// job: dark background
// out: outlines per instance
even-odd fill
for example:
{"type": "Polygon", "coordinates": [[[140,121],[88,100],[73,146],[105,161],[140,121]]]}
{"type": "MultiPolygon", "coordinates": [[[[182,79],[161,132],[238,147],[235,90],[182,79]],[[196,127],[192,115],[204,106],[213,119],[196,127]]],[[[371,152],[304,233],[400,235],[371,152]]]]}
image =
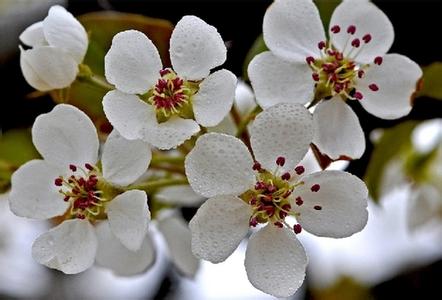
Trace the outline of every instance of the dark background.
{"type": "MultiPolygon", "coordinates": [[[[70,0],[67,9],[76,15],[94,11],[108,9],[141,14],[152,17],[163,18],[175,23],[184,15],[196,15],[217,28],[224,40],[228,42],[229,47],[228,56],[225,67],[233,71],[237,76],[241,75],[243,62],[247,52],[255,39],[262,31],[262,20],[266,9],[272,1],[268,0],[235,0],[189,1],[167,0],[114,0],[104,1],[70,0]]],[[[373,1],[390,18],[395,30],[395,41],[390,52],[406,55],[423,67],[435,61],[442,61],[441,25],[442,11],[442,1],[373,1]]],[[[33,91],[23,79],[19,65],[18,48],[16,53],[9,57],[0,67],[1,96],[0,117],[0,127],[4,131],[13,128],[31,126],[36,116],[41,113],[49,111],[54,104],[49,97],[31,100],[25,98],[25,95],[33,91]]],[[[437,285],[442,277],[441,262],[401,276],[374,288],[375,298],[386,299],[393,297],[403,299],[415,298],[428,299],[433,295],[441,294],[437,285]]],[[[351,101],[353,108],[358,115],[365,133],[368,135],[372,129],[380,127],[390,127],[406,119],[416,119],[421,120],[442,117],[442,101],[426,98],[418,98],[410,115],[398,120],[389,121],[377,119],[364,111],[356,101],[351,101]]],[[[373,147],[368,143],[366,152],[361,159],[350,164],[349,171],[363,177],[373,147]]],[[[158,296],[168,294],[170,282],[166,281],[158,296]]]]}

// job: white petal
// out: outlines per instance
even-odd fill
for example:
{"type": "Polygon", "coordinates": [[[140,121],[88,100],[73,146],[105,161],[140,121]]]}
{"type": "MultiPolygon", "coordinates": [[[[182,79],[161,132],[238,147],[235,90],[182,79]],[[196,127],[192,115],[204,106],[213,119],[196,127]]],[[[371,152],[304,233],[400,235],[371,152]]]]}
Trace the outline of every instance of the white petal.
{"type": "Polygon", "coordinates": [[[108,120],[119,133],[125,138],[130,140],[141,139],[144,137],[144,131],[146,120],[150,117],[149,110],[149,105],[142,101],[135,95],[126,94],[116,90],[112,90],[106,94],[103,99],[103,109],[108,120]]]}
{"type": "Polygon", "coordinates": [[[43,46],[32,49],[26,50],[21,49],[20,60],[20,64],[23,75],[27,82],[34,88],[41,91],[48,91],[54,89],[59,89],[67,87],[75,80],[78,72],[78,66],[75,60],[61,49],[48,46],[43,46]]]}
{"type": "Polygon", "coordinates": [[[68,274],[75,274],[83,271],[91,267],[94,261],[97,249],[97,240],[93,226],[87,220],[74,219],[64,221],[56,227],[38,237],[33,244],[32,249],[32,256],[38,262],[50,268],[56,269],[68,274]]]}
{"type": "Polygon", "coordinates": [[[162,123],[158,123],[153,108],[149,105],[149,110],[148,117],[145,129],[145,135],[144,139],[154,146],[162,150],[166,150],[174,148],[182,144],[187,140],[200,131],[198,123],[191,119],[183,119],[179,117],[172,117],[167,121],[162,123]]]}
{"type": "Polygon", "coordinates": [[[158,223],[159,229],[162,233],[168,246],[171,258],[174,264],[182,274],[189,277],[193,277],[198,269],[199,261],[192,253],[191,248],[191,233],[186,222],[181,218],[174,216],[162,219],[158,223]]]}
{"type": "Polygon", "coordinates": [[[47,16],[43,22],[43,28],[45,37],[49,44],[52,46],[63,49],[71,55],[79,65],[82,62],[88,47],[88,37],[84,28],[75,17],[61,6],[55,5],[50,8],[47,16]]]}
{"type": "Polygon", "coordinates": [[[280,59],[269,51],[256,55],[248,66],[248,74],[255,92],[257,101],[261,107],[266,108],[279,103],[295,103],[304,104],[312,101],[314,90],[314,82],[311,76],[311,70],[305,62],[288,62],[280,59]]]}
{"type": "Polygon", "coordinates": [[[293,61],[304,62],[307,56],[319,57],[319,50],[317,44],[321,41],[325,41],[325,34],[318,10],[311,0],[276,0],[267,10],[264,16],[263,29],[264,41],[271,51],[276,55],[286,60],[293,61]]]}
{"type": "Polygon", "coordinates": [[[202,136],[198,139],[195,146],[185,159],[185,168],[187,177],[193,190],[199,194],[206,197],[213,197],[219,195],[238,195],[245,191],[253,184],[255,179],[252,169],[253,161],[249,151],[242,141],[232,136],[215,133],[210,133],[202,136]]]}
{"type": "Polygon", "coordinates": [[[63,197],[58,191],[59,187],[55,186],[54,181],[60,174],[59,170],[41,160],[32,160],[21,166],[13,175],[11,179],[11,190],[9,197],[10,208],[13,213],[19,216],[38,219],[47,219],[64,214],[68,207],[68,203],[63,201],[63,197]]]}
{"type": "Polygon", "coordinates": [[[276,159],[284,156],[285,160],[284,170],[292,170],[298,162],[300,162],[307,152],[310,144],[313,138],[313,123],[311,114],[304,106],[297,104],[282,103],[271,107],[265,110],[257,116],[251,128],[251,143],[255,158],[266,170],[274,170],[276,166],[276,159]]]}
{"type": "Polygon", "coordinates": [[[125,139],[114,129],[108,137],[104,146],[101,162],[102,164],[103,175],[106,180],[114,184],[122,186],[126,186],[132,183],[146,172],[152,156],[150,148],[148,144],[140,140],[129,140],[125,139]]]}
{"type": "Polygon", "coordinates": [[[94,125],[87,115],[77,108],[71,105],[59,104],[51,112],[37,116],[32,129],[32,137],[34,145],[45,160],[56,166],[68,168],[69,164],[82,166],[86,163],[94,164],[97,160],[99,143],[96,129],[94,125]]]}
{"type": "MultiPolygon", "coordinates": [[[[343,51],[348,39],[359,38],[364,46],[355,59],[359,63],[372,63],[375,57],[384,55],[390,48],[394,40],[394,29],[388,17],[377,7],[372,3],[368,1],[360,1],[356,3],[348,1],[340,4],[333,13],[330,23],[330,27],[336,25],[340,26],[341,30],[338,34],[331,33],[331,39],[333,44],[338,50],[343,51]],[[354,36],[347,34],[347,28],[352,24],[357,28],[354,36]],[[367,34],[370,34],[372,39],[367,45],[362,41],[362,37],[367,34]]],[[[344,53],[348,53],[352,47],[348,45],[344,53]]]]}
{"type": "Polygon", "coordinates": [[[223,261],[232,254],[247,233],[249,228],[249,220],[252,212],[250,206],[237,197],[231,196],[218,196],[207,200],[199,209],[188,225],[192,234],[192,252],[197,257],[215,263],[219,263],[223,261]]]}
{"type": "Polygon", "coordinates": [[[357,89],[362,93],[364,98],[360,101],[363,107],[370,113],[378,117],[385,119],[395,119],[406,115],[410,112],[412,99],[419,80],[422,76],[422,71],[418,65],[407,57],[397,54],[388,54],[383,57],[383,61],[381,65],[372,64],[367,70],[364,77],[357,83],[357,89]],[[380,90],[374,91],[370,90],[369,85],[375,83],[380,90]]]}
{"type": "Polygon", "coordinates": [[[239,79],[235,90],[235,99],[234,104],[237,108],[239,113],[242,115],[244,115],[252,110],[256,105],[255,96],[253,91],[251,87],[243,81],[239,79]]]}
{"type": "Polygon", "coordinates": [[[177,74],[191,80],[201,80],[209,75],[210,70],[224,63],[226,59],[226,48],[222,39],[216,28],[208,24],[196,16],[185,16],[176,24],[170,40],[170,53],[172,65],[177,74]]]}
{"type": "Polygon", "coordinates": [[[44,45],[48,45],[44,35],[43,28],[43,22],[41,21],[36,23],[35,23],[26,28],[20,35],[19,38],[21,42],[27,45],[32,47],[44,45]]]}
{"type": "Polygon", "coordinates": [[[131,190],[117,196],[107,205],[106,212],[107,212],[110,226],[113,233],[125,247],[132,251],[135,251],[139,250],[146,235],[147,231],[148,222],[150,219],[150,212],[147,203],[147,196],[144,191],[136,190],[131,190]]]}
{"type": "Polygon", "coordinates": [[[327,101],[322,101],[316,108],[314,112],[313,117],[315,132],[313,142],[319,149],[322,153],[326,154],[333,159],[337,159],[341,156],[345,156],[353,159],[357,159],[361,157],[365,150],[365,138],[357,116],[349,106],[343,101],[338,96],[327,101]]]}
{"type": "Polygon", "coordinates": [[[435,187],[431,185],[423,184],[416,189],[413,193],[409,200],[407,211],[407,225],[410,230],[413,231],[426,224],[431,222],[433,218],[438,218],[438,212],[440,212],[442,208],[441,197],[442,196],[435,187]]]}
{"type": "Polygon", "coordinates": [[[234,99],[237,80],[235,75],[227,70],[223,69],[213,73],[203,80],[199,87],[199,91],[193,98],[193,109],[195,116],[195,120],[204,127],[214,126],[220,123],[229,112],[232,106],[234,99]]]}
{"type": "Polygon", "coordinates": [[[368,217],[367,204],[368,192],[364,182],[355,176],[345,172],[339,171],[323,171],[304,176],[301,180],[305,183],[295,189],[293,199],[299,196],[304,201],[300,207],[295,204],[291,206],[299,210],[300,214],[297,219],[304,229],[309,232],[318,236],[338,238],[348,237],[357,232],[361,231],[366,225],[368,217]],[[318,192],[313,192],[310,188],[316,184],[319,184],[320,188],[318,192]],[[320,211],[314,208],[320,206],[320,211]]]}
{"type": "Polygon", "coordinates": [[[97,265],[110,269],[117,275],[122,276],[132,276],[142,273],[154,263],[155,259],[155,250],[153,241],[151,239],[149,234],[146,234],[139,250],[135,251],[131,251],[124,246],[115,236],[110,229],[109,223],[105,221],[99,224],[96,228],[98,243],[98,247],[96,257],[96,261],[97,265]]]}
{"type": "Polygon", "coordinates": [[[302,284],[305,277],[306,267],[308,260],[305,251],[303,247],[292,230],[285,228],[278,228],[270,224],[253,234],[248,243],[245,258],[245,265],[248,277],[253,286],[262,291],[277,297],[287,297],[293,295],[302,284]]]}
{"type": "Polygon", "coordinates": [[[113,38],[111,47],[105,57],[105,74],[106,78],[110,83],[114,84],[116,88],[126,93],[133,94],[143,94],[153,87],[159,77],[159,72],[162,68],[162,63],[158,51],[152,42],[144,33],[134,30],[128,30],[116,34],[113,38]]]}
{"type": "Polygon", "coordinates": [[[188,185],[178,185],[166,187],[160,190],[155,196],[156,200],[168,204],[183,206],[197,206],[204,201],[204,197],[201,196],[195,193],[192,188],[188,185]]]}

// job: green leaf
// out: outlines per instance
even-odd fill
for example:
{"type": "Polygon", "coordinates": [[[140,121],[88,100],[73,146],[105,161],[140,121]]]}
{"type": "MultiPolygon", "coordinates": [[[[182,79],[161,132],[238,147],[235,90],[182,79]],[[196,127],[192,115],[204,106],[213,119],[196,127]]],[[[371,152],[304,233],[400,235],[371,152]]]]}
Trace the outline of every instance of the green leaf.
{"type": "Polygon", "coordinates": [[[242,76],[244,80],[248,80],[248,78],[247,69],[250,62],[256,55],[265,51],[269,50],[265,44],[262,33],[254,42],[248,52],[246,56],[245,60],[243,64],[243,72],[242,76]]]}
{"type": "Polygon", "coordinates": [[[14,129],[6,132],[0,136],[0,193],[6,192],[10,186],[10,179],[14,171],[23,164],[30,160],[40,157],[33,144],[32,141],[30,130],[22,129],[14,129]]]}
{"type": "Polygon", "coordinates": [[[380,197],[380,188],[385,168],[392,159],[401,157],[409,154],[412,150],[411,134],[413,130],[419,123],[416,121],[407,121],[389,129],[385,130],[382,136],[376,145],[371,157],[364,179],[367,185],[370,195],[375,202],[379,201],[380,197]]]}
{"type": "Polygon", "coordinates": [[[332,14],[335,9],[341,2],[340,0],[314,0],[315,3],[319,11],[325,30],[325,32],[328,32],[329,23],[331,19],[332,14]]]}
{"type": "MultiPolygon", "coordinates": [[[[157,48],[165,66],[170,66],[169,51],[169,41],[173,28],[173,24],[166,20],[146,17],[141,15],[116,12],[93,12],[78,17],[78,20],[82,23],[89,35],[89,46],[83,64],[87,65],[95,75],[104,80],[104,57],[111,45],[113,36],[119,32],[126,30],[133,29],[143,32],[150,38],[157,48]]],[[[78,78],[68,89],[51,91],[51,95],[55,102],[72,104],[87,113],[95,123],[108,125],[102,109],[102,98],[109,90],[95,86],[88,82],[78,78]]]]}
{"type": "Polygon", "coordinates": [[[423,83],[422,88],[417,94],[417,96],[425,96],[437,99],[442,101],[442,62],[435,62],[430,65],[422,68],[423,70],[423,83]]]}

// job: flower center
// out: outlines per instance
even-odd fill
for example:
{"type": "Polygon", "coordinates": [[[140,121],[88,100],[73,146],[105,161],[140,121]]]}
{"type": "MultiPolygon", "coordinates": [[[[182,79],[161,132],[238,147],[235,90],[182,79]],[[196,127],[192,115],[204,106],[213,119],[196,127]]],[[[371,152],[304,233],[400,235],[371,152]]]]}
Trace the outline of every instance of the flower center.
{"type": "Polygon", "coordinates": [[[60,176],[54,180],[54,184],[58,187],[60,187],[59,192],[63,197],[63,200],[70,203],[70,210],[68,210],[68,218],[75,218],[93,220],[105,218],[104,203],[111,199],[103,198],[103,185],[99,183],[103,180],[100,172],[97,167],[87,163],[84,168],[73,165],[69,165],[69,168],[72,174],[68,177],[60,176]]]}
{"type": "MultiPolygon", "coordinates": [[[[366,44],[367,44],[373,39],[370,33],[363,35],[361,39],[354,37],[356,30],[356,26],[350,25],[347,29],[346,33],[348,37],[342,52],[338,51],[330,42],[321,41],[317,44],[321,54],[321,58],[316,59],[310,56],[305,59],[307,63],[313,71],[312,78],[315,82],[315,100],[318,101],[325,98],[332,97],[336,95],[341,95],[343,99],[362,100],[364,95],[354,87],[358,78],[362,78],[365,73],[365,69],[369,67],[369,64],[360,64],[355,61],[356,57],[360,54],[366,44]]],[[[331,27],[331,34],[340,34],[341,30],[340,26],[335,25],[331,27]]],[[[375,83],[371,83],[369,87],[371,91],[375,92],[380,89],[375,83]]],[[[382,57],[376,57],[374,63],[378,65],[382,64],[382,57]]]]}
{"type": "Polygon", "coordinates": [[[155,109],[158,122],[164,122],[174,115],[189,119],[194,117],[191,103],[192,97],[198,90],[198,84],[200,83],[187,81],[177,76],[177,75],[172,69],[164,69],[160,71],[160,77],[154,87],[147,93],[147,102],[152,105],[155,109]]]}

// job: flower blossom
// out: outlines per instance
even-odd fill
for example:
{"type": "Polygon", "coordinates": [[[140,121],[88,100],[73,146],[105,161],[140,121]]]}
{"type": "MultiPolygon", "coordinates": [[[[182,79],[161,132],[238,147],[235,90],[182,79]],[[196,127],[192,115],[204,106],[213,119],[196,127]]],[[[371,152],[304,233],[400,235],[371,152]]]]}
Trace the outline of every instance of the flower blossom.
{"type": "Polygon", "coordinates": [[[234,251],[251,227],[262,225],[251,237],[246,250],[245,265],[249,280],[257,288],[269,294],[279,297],[286,297],[295,293],[304,280],[307,261],[306,253],[296,236],[302,229],[319,236],[340,238],[349,236],[363,229],[367,221],[367,188],[361,180],[351,174],[340,171],[323,171],[304,176],[304,166],[297,165],[306,154],[313,136],[313,121],[310,112],[301,105],[282,103],[267,109],[257,116],[251,128],[251,146],[255,160],[244,143],[236,138],[225,134],[213,133],[205,134],[198,139],[194,148],[187,156],[185,162],[186,173],[191,187],[202,196],[209,198],[200,208],[189,224],[192,235],[192,251],[198,257],[216,263],[222,262],[234,251]],[[298,222],[293,225],[289,225],[289,217],[295,217],[298,222]]]}
{"type": "Polygon", "coordinates": [[[359,100],[360,104],[371,114],[384,119],[396,119],[409,113],[412,107],[412,99],[422,72],[419,66],[407,57],[397,54],[386,54],[394,40],[393,26],[386,15],[370,1],[345,1],[338,5],[331,18],[327,40],[317,8],[311,0],[276,0],[269,8],[264,16],[263,27],[264,41],[270,50],[256,56],[249,65],[248,72],[259,104],[264,108],[283,102],[290,102],[303,104],[320,102],[314,111],[315,132],[313,143],[333,160],[343,156],[354,159],[360,157],[365,149],[365,138],[356,114],[344,102],[348,100],[359,100]]]}
{"type": "Polygon", "coordinates": [[[68,274],[78,273],[90,267],[96,258],[97,264],[110,268],[122,275],[130,275],[144,270],[154,261],[153,244],[146,232],[150,217],[146,192],[138,190],[124,191],[123,187],[132,183],[145,172],[152,156],[149,147],[144,141],[126,141],[115,130],[111,133],[104,144],[100,161],[98,156],[99,142],[96,130],[91,120],[80,110],[70,105],[59,104],[51,112],[38,116],[32,128],[32,140],[44,160],[32,160],[21,166],[12,176],[9,199],[11,211],[18,216],[36,219],[47,219],[58,217],[61,223],[36,239],[32,247],[32,254],[35,260],[40,263],[68,274]]]}
{"type": "Polygon", "coordinates": [[[27,28],[19,37],[22,43],[33,48],[27,50],[20,46],[20,64],[24,78],[34,88],[41,91],[46,91],[68,87],[75,79],[79,71],[79,64],[81,64],[88,48],[88,36],[84,28],[75,17],[61,6],[55,5],[50,8],[47,17],[42,21],[33,24],[27,28]]]}
{"type": "Polygon", "coordinates": [[[185,16],[177,23],[170,40],[170,55],[173,68],[164,68],[157,50],[152,41],[139,31],[131,30],[121,32],[114,36],[111,47],[105,57],[105,75],[107,80],[117,88],[106,94],[103,103],[105,113],[111,124],[127,139],[142,139],[160,149],[171,149],[181,144],[200,130],[199,124],[203,126],[214,126],[221,122],[232,106],[237,78],[229,71],[222,69],[210,74],[210,70],[224,63],[226,56],[226,48],[221,37],[216,29],[195,16],[185,16]]]}

